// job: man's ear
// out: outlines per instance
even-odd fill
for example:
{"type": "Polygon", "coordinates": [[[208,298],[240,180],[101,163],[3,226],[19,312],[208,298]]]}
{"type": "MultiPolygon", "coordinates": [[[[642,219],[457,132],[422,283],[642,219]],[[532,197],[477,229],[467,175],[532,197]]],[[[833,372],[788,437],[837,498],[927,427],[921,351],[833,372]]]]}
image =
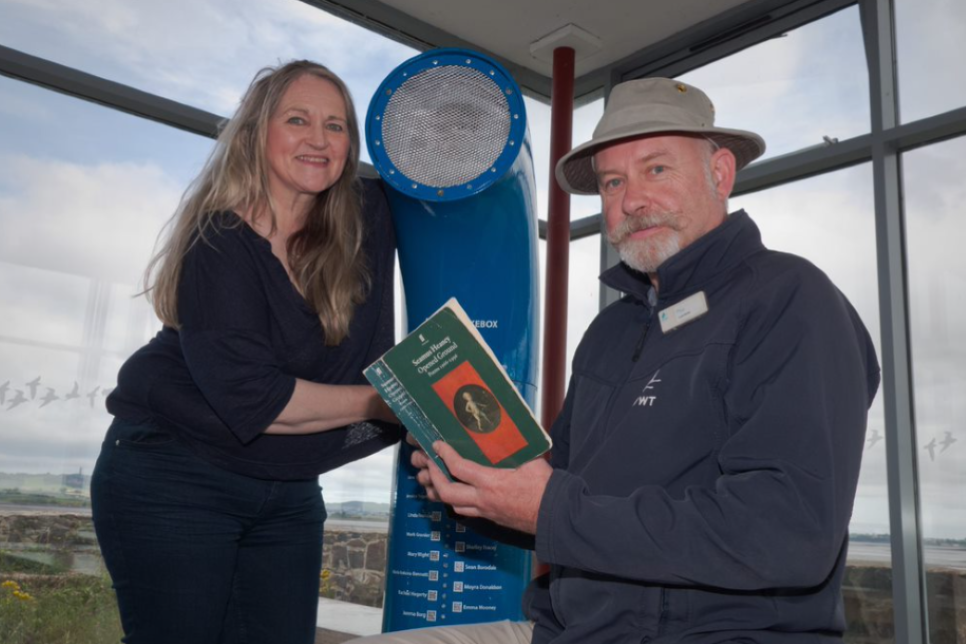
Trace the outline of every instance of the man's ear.
{"type": "Polygon", "coordinates": [[[733,153],[727,148],[720,148],[712,154],[710,163],[711,175],[718,197],[723,201],[729,197],[733,189],[736,176],[736,159],[733,153]]]}

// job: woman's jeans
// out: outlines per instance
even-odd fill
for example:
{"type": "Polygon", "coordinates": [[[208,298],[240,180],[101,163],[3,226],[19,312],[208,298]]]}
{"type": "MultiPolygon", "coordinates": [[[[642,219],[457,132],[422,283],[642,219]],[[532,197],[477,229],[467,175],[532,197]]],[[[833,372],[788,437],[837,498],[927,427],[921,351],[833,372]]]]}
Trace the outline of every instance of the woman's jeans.
{"type": "Polygon", "coordinates": [[[132,644],[308,644],[314,643],[325,510],[317,480],[301,481],[263,481],[222,470],[195,456],[187,447],[153,426],[115,420],[108,432],[93,474],[91,488],[94,524],[104,559],[113,581],[127,643],[132,644]]]}

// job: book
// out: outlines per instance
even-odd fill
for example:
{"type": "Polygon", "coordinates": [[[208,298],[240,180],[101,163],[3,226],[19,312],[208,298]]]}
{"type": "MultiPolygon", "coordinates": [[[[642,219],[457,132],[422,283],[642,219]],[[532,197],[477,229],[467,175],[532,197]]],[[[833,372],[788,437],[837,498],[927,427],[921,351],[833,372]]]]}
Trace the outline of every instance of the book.
{"type": "Polygon", "coordinates": [[[461,456],[482,465],[504,468],[517,467],[541,455],[551,447],[551,440],[540,425],[492,351],[455,298],[451,298],[440,309],[364,371],[366,377],[425,451],[452,481],[451,474],[432,448],[434,441],[441,440],[451,445],[461,456]]]}

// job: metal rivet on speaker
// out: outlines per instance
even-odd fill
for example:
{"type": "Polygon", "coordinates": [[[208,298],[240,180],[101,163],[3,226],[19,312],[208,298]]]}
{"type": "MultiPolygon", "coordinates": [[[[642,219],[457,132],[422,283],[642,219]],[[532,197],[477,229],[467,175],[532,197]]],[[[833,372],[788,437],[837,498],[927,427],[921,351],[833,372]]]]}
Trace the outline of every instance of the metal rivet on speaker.
{"type": "Polygon", "coordinates": [[[465,62],[467,65],[471,64],[471,59],[466,59],[465,62]]]}
{"type": "Polygon", "coordinates": [[[514,146],[515,144],[516,143],[512,140],[510,140],[509,143],[510,146],[514,146]]]}
{"type": "Polygon", "coordinates": [[[442,197],[444,196],[444,190],[441,189],[437,191],[437,196],[442,197]]]}
{"type": "Polygon", "coordinates": [[[390,176],[391,175],[395,174],[395,170],[394,169],[390,169],[389,172],[390,176]]]}
{"type": "Polygon", "coordinates": [[[412,187],[413,189],[417,189],[418,188],[418,184],[414,183],[413,182],[412,187]]]}
{"type": "Polygon", "coordinates": [[[376,139],[375,144],[376,146],[380,146],[381,145],[381,141],[377,140],[376,139]]]}
{"type": "Polygon", "coordinates": [[[473,184],[469,183],[471,184],[467,184],[466,188],[468,189],[472,189],[473,188],[473,184]]]}
{"type": "Polygon", "coordinates": [[[375,118],[377,120],[381,120],[381,115],[376,115],[375,118]]]}
{"type": "Polygon", "coordinates": [[[438,60],[435,60],[431,63],[434,65],[438,65],[438,60]]]}
{"type": "Polygon", "coordinates": [[[392,93],[392,89],[387,88],[385,93],[387,94],[385,95],[391,95],[392,93]]]}
{"type": "Polygon", "coordinates": [[[511,88],[506,88],[505,93],[508,95],[512,95],[513,91],[513,89],[511,88]]]}
{"type": "Polygon", "coordinates": [[[495,167],[491,167],[490,171],[493,173],[497,172],[495,167]]]}
{"type": "Polygon", "coordinates": [[[489,72],[491,76],[494,76],[495,75],[495,71],[494,70],[490,70],[490,72],[489,72]]]}

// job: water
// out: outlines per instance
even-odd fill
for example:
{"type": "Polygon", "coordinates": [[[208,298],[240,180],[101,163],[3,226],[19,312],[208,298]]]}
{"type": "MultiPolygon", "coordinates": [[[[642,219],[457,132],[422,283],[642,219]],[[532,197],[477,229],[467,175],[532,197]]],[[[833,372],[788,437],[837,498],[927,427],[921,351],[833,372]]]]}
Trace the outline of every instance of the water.
{"type": "MultiPolygon", "coordinates": [[[[961,548],[925,545],[923,555],[927,569],[933,568],[966,569],[966,549],[961,548]]],[[[870,563],[891,566],[891,547],[889,543],[854,542],[849,543],[849,562],[854,563],[870,563]]]]}

